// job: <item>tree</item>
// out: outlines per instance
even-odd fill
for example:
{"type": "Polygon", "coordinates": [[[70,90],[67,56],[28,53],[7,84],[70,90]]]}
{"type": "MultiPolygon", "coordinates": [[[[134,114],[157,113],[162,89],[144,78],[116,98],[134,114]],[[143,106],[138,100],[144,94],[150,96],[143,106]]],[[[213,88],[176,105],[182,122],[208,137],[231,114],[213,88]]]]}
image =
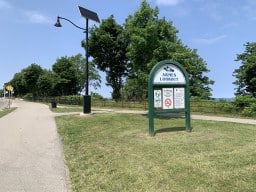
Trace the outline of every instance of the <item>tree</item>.
{"type": "Polygon", "coordinates": [[[121,96],[120,91],[122,87],[123,81],[123,77],[125,77],[128,71],[127,66],[126,47],[127,49],[128,42],[123,32],[123,27],[117,24],[112,14],[107,20],[103,20],[100,26],[92,28],[90,32],[89,45],[89,55],[93,57],[93,63],[95,63],[100,70],[106,72],[106,77],[107,85],[110,85],[113,89],[112,98],[118,100],[121,96]]]}
{"type": "Polygon", "coordinates": [[[70,60],[70,59],[66,57],[62,57],[58,59],[57,60],[55,64],[53,64],[52,69],[55,74],[57,77],[56,90],[58,90],[58,95],[68,95],[77,94],[79,90],[78,85],[78,79],[75,66],[70,60]]]}
{"type": "MultiPolygon", "coordinates": [[[[77,87],[78,91],[81,92],[84,88],[86,76],[85,73],[85,58],[83,58],[81,54],[77,54],[77,55],[69,57],[69,61],[74,65],[76,73],[77,81],[78,82],[77,87]]],[[[94,63],[90,62],[89,61],[88,67],[89,65],[89,86],[93,86],[95,90],[96,89],[100,87],[101,79],[101,78],[96,68],[94,63]]]]}
{"type": "Polygon", "coordinates": [[[24,71],[26,70],[22,70],[21,72],[15,74],[12,79],[9,83],[10,84],[13,86],[14,90],[14,96],[18,96],[22,97],[23,96],[27,93],[28,93],[28,87],[27,89],[24,77],[24,71]]]}
{"type": "Polygon", "coordinates": [[[42,75],[43,71],[43,70],[40,65],[33,63],[28,67],[23,70],[24,76],[23,76],[26,88],[30,94],[31,93],[32,93],[34,100],[38,95],[38,91],[39,91],[37,86],[37,82],[40,76],[42,75]]]}
{"type": "MultiPolygon", "coordinates": [[[[131,72],[127,81],[128,82],[131,78],[135,80],[140,87],[133,86],[135,91],[143,87],[146,91],[147,87],[147,83],[148,75],[155,64],[162,60],[169,59],[177,60],[188,72],[191,83],[191,96],[198,96],[204,98],[209,98],[211,95],[211,90],[209,86],[214,82],[203,74],[209,72],[205,62],[200,58],[195,50],[190,49],[186,46],[184,46],[177,36],[178,31],[172,24],[172,22],[167,22],[164,18],[160,19],[158,18],[159,10],[157,7],[152,9],[146,0],[143,0],[138,11],[128,17],[125,23],[125,30],[127,39],[129,39],[129,43],[127,55],[130,62],[131,72]]],[[[145,91],[140,92],[144,93],[145,91]]]]}
{"type": "Polygon", "coordinates": [[[241,66],[237,69],[234,70],[233,75],[236,79],[233,83],[237,86],[235,95],[245,95],[250,94],[254,96],[255,98],[256,94],[256,42],[247,42],[245,45],[244,43],[245,49],[244,53],[238,54],[236,60],[234,61],[241,61],[241,66]]]}
{"type": "MultiPolygon", "coordinates": [[[[52,67],[52,70],[48,70],[42,69],[38,64],[32,64],[28,67],[21,70],[21,72],[15,74],[12,79],[9,83],[14,86],[14,95],[22,97],[28,93],[32,94],[34,98],[38,96],[42,96],[46,97],[48,96],[67,95],[76,94],[80,92],[84,89],[85,75],[85,60],[80,53],[76,55],[69,57],[62,57],[55,62],[52,67]]],[[[94,65],[90,65],[89,69],[90,81],[90,85],[94,86],[95,89],[100,86],[101,79],[94,65]]]]}
{"type": "Polygon", "coordinates": [[[56,96],[57,94],[56,86],[58,81],[57,76],[50,70],[44,70],[42,74],[38,79],[37,84],[39,97],[40,96],[46,97],[51,96],[56,96]]]}

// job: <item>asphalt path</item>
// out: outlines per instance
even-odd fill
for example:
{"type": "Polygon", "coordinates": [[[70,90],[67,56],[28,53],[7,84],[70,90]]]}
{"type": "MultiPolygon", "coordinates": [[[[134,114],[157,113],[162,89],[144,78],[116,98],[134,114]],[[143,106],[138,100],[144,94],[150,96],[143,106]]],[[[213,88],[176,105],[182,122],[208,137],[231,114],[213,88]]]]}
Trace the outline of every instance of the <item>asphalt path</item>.
{"type": "Polygon", "coordinates": [[[54,114],[50,111],[48,106],[43,104],[33,103],[16,100],[12,102],[12,106],[17,107],[16,110],[0,119],[0,192],[69,192],[67,172],[65,167],[61,144],[58,135],[54,118],[54,114]]]}

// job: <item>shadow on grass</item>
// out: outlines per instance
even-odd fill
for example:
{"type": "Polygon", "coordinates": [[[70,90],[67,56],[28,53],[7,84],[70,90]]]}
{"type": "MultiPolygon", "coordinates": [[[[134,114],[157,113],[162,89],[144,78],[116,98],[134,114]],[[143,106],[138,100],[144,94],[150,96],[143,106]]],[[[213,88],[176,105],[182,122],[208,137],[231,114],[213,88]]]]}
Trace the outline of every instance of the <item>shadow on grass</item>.
{"type": "MultiPolygon", "coordinates": [[[[184,119],[185,117],[185,115],[180,113],[164,113],[162,114],[156,114],[155,113],[154,118],[163,119],[184,119]]],[[[142,114],[142,116],[148,117],[148,114],[142,114]]]]}
{"type": "Polygon", "coordinates": [[[186,127],[170,127],[168,128],[162,128],[155,130],[155,135],[158,134],[162,133],[173,132],[186,131],[186,127]]]}
{"type": "Polygon", "coordinates": [[[157,114],[156,113],[155,118],[162,119],[184,119],[185,117],[185,115],[180,113],[164,113],[162,114],[157,114]]]}

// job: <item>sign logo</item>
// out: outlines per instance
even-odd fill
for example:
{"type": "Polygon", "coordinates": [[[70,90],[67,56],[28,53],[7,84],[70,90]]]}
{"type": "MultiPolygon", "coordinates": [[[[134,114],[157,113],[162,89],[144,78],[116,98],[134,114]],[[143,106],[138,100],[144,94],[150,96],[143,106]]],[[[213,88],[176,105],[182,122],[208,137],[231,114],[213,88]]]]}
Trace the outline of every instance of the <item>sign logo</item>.
{"type": "Polygon", "coordinates": [[[172,100],[170,98],[166,98],[168,99],[165,99],[165,105],[166,107],[170,107],[172,104],[172,100]]]}
{"type": "Polygon", "coordinates": [[[170,72],[174,72],[174,70],[172,68],[167,65],[165,68],[164,66],[164,70],[170,72]]]}

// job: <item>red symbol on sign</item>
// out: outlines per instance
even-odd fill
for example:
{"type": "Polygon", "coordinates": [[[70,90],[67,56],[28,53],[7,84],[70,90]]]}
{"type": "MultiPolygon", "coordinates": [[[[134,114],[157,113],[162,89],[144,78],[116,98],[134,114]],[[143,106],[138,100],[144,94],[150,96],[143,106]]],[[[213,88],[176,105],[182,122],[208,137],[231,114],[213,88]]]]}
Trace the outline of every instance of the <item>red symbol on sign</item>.
{"type": "Polygon", "coordinates": [[[171,99],[167,98],[166,100],[165,98],[165,106],[169,107],[173,104],[172,103],[171,99]]]}

